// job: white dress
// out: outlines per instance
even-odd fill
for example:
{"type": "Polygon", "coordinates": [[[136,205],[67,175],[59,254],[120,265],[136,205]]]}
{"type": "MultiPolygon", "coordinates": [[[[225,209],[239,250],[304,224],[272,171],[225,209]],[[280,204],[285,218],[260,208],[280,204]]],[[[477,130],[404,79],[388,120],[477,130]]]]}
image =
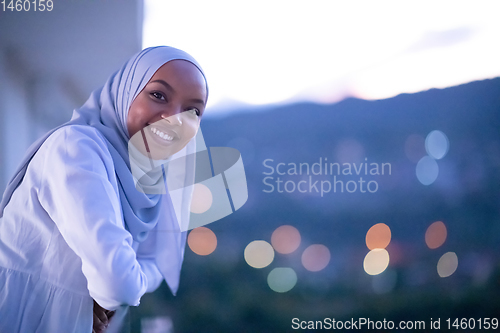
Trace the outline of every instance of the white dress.
{"type": "Polygon", "coordinates": [[[58,129],[43,144],[33,158],[22,182],[13,194],[0,222],[0,333],[60,332],[69,333],[92,333],[93,309],[93,299],[106,309],[114,310],[124,305],[138,306],[142,294],[156,290],[163,278],[154,261],[155,237],[148,237],[140,246],[126,229],[124,225],[113,161],[103,135],[91,126],[71,125],[58,129]]]}

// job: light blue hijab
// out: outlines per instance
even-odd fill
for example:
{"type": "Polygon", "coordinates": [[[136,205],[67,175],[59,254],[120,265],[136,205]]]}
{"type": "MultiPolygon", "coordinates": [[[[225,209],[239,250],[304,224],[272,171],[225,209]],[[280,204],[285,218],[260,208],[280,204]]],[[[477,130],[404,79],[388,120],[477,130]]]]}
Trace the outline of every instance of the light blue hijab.
{"type": "MultiPolygon", "coordinates": [[[[130,106],[135,98],[142,90],[157,70],[164,64],[173,60],[186,60],[195,65],[205,77],[204,72],[193,57],[181,50],[165,46],[145,48],[135,55],[119,70],[110,77],[102,88],[96,89],[82,107],[74,110],[71,120],[50,131],[30,146],[18,168],[9,182],[0,203],[0,217],[2,217],[5,206],[8,204],[13,193],[20,184],[25,174],[29,163],[44,141],[55,131],[63,126],[74,125],[86,125],[94,127],[106,138],[109,150],[112,156],[118,183],[121,204],[126,228],[132,235],[135,241],[140,242],[144,241],[149,233],[158,223],[163,218],[162,225],[178,225],[168,191],[164,194],[147,194],[137,190],[131,172],[128,145],[130,138],[127,127],[127,117],[130,106]]],[[[180,267],[182,263],[186,238],[186,232],[157,232],[157,266],[174,294],[177,290],[179,282],[180,267]]]]}

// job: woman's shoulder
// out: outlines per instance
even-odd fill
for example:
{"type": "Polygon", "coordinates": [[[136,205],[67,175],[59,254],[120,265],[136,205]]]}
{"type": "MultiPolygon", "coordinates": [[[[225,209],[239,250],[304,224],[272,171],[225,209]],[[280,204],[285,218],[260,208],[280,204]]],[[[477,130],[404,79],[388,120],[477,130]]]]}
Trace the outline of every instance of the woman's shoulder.
{"type": "Polygon", "coordinates": [[[91,126],[85,125],[77,125],[74,124],[70,125],[62,126],[49,135],[42,145],[40,149],[47,150],[62,148],[66,151],[71,150],[77,150],[81,151],[88,150],[98,150],[110,157],[111,157],[107,143],[107,141],[103,134],[97,129],[91,126]]]}
{"type": "Polygon", "coordinates": [[[67,141],[76,141],[90,139],[97,142],[106,144],[106,140],[103,134],[99,130],[94,127],[87,125],[72,124],[63,126],[55,130],[47,139],[47,141],[51,139],[54,140],[63,139],[67,141]]]}
{"type": "Polygon", "coordinates": [[[99,169],[103,173],[105,169],[109,172],[114,169],[114,163],[112,155],[108,146],[108,142],[102,133],[97,129],[90,126],[80,125],[66,125],[57,129],[49,135],[40,147],[34,157],[40,161],[40,166],[43,166],[58,169],[59,163],[66,166],[62,168],[66,170],[68,165],[77,165],[81,168],[95,170],[99,169]],[[103,168],[99,167],[100,164],[103,168]]]}

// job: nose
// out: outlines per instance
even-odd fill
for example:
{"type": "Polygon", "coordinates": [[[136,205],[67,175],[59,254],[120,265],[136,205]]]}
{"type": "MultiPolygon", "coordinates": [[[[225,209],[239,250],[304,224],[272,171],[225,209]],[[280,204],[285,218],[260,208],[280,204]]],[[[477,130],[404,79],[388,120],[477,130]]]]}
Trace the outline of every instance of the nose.
{"type": "Polygon", "coordinates": [[[177,113],[169,116],[165,114],[162,114],[161,117],[162,118],[164,119],[172,125],[181,126],[182,124],[182,119],[181,113],[177,113]]]}

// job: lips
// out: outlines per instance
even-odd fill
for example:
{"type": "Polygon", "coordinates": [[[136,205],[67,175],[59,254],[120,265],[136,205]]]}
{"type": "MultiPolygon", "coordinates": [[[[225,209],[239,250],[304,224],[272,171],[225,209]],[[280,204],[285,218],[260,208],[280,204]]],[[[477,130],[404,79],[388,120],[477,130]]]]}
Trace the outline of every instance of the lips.
{"type": "Polygon", "coordinates": [[[170,135],[154,127],[150,127],[151,132],[158,136],[167,141],[171,141],[174,139],[174,135],[170,135]]]}
{"type": "Polygon", "coordinates": [[[170,143],[170,142],[178,140],[179,138],[178,134],[173,130],[165,127],[166,126],[159,126],[156,124],[148,124],[148,131],[152,137],[161,143],[170,143]]]}

